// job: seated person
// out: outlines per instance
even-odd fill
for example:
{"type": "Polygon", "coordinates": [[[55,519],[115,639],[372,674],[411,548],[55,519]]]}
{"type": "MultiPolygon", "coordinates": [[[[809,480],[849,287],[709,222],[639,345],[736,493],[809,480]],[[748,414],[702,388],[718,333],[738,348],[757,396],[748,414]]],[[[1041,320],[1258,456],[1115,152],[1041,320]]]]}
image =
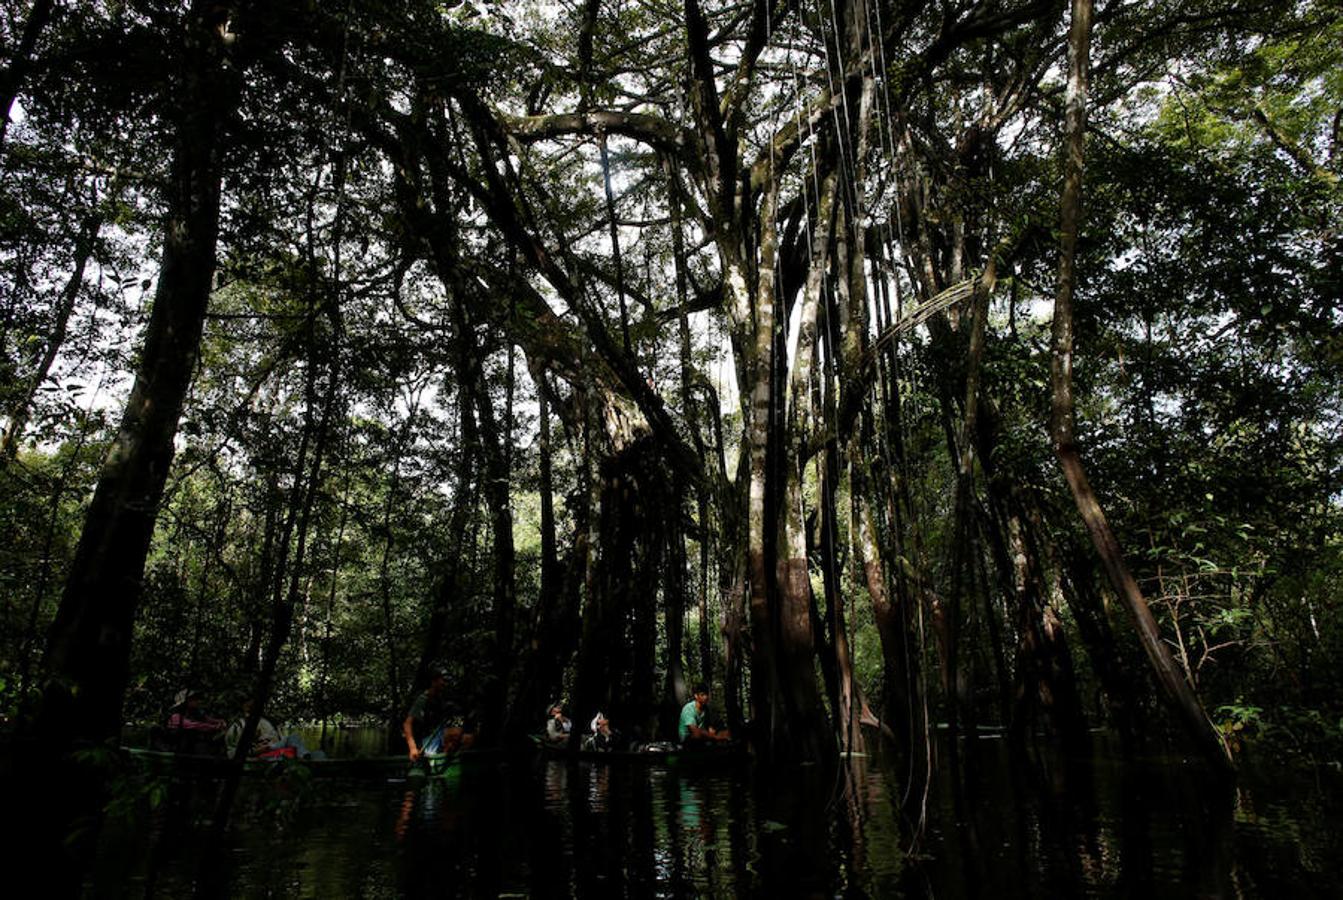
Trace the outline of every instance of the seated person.
{"type": "Polygon", "coordinates": [[[545,730],[545,742],[553,746],[562,746],[566,744],[572,731],[572,721],[564,716],[562,703],[556,702],[548,708],[548,718],[545,730]]]}
{"type": "Polygon", "coordinates": [[[615,749],[620,737],[619,733],[612,728],[609,719],[599,710],[589,724],[592,737],[592,745],[595,750],[610,750],[615,749]]]}
{"type": "MultiPolygon", "coordinates": [[[[309,751],[300,737],[296,733],[282,736],[270,720],[263,716],[259,720],[249,756],[275,759],[284,758],[325,759],[325,754],[321,751],[309,751]]],[[[225,740],[230,758],[234,756],[244,728],[246,720],[254,707],[254,700],[249,698],[242,703],[242,716],[231,723],[225,733],[225,740]]]]}
{"type": "Polygon", "coordinates": [[[706,745],[731,741],[730,731],[724,730],[720,731],[707,725],[707,712],[709,693],[707,686],[701,682],[694,686],[692,699],[685,704],[681,712],[678,727],[678,740],[683,746],[706,745]]]}
{"type": "Polygon", "coordinates": [[[219,755],[223,749],[220,738],[228,723],[204,712],[201,707],[201,694],[190,689],[183,689],[177,693],[166,723],[166,731],[170,746],[177,751],[207,755],[219,755]]]}
{"type": "Polygon", "coordinates": [[[425,756],[443,755],[471,745],[474,736],[465,732],[461,720],[446,693],[447,680],[445,671],[440,668],[433,670],[429,687],[415,698],[403,723],[403,735],[406,739],[410,761],[415,762],[425,756]]]}

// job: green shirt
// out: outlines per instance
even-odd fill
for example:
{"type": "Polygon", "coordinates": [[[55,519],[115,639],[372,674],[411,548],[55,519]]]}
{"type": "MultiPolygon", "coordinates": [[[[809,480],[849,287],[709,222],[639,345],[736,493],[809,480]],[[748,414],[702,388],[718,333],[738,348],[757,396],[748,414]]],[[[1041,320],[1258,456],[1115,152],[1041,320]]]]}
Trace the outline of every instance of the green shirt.
{"type": "Polygon", "coordinates": [[[430,734],[447,720],[452,710],[452,706],[445,693],[432,698],[427,690],[418,695],[411,704],[408,715],[414,721],[413,732],[417,741],[430,734]]]}
{"type": "Polygon", "coordinates": [[[678,740],[682,742],[686,739],[690,724],[700,728],[705,728],[705,713],[698,709],[696,702],[692,699],[683,706],[678,725],[678,740]]]}

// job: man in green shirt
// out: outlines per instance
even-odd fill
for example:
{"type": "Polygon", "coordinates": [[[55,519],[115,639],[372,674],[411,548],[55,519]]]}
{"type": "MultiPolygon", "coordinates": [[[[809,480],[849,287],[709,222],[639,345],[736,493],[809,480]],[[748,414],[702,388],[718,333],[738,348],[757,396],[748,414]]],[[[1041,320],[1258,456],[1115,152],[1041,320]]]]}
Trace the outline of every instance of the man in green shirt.
{"type": "Polygon", "coordinates": [[[473,735],[465,733],[461,722],[453,714],[454,708],[446,693],[446,672],[437,668],[432,672],[430,686],[415,698],[403,723],[403,734],[409,750],[409,757],[412,762],[418,761],[424,754],[431,756],[452,753],[460,747],[470,747],[473,735]]]}
{"type": "Polygon", "coordinates": [[[726,730],[720,731],[707,725],[707,709],[709,694],[707,686],[701,682],[694,686],[692,699],[683,706],[678,725],[678,739],[682,745],[706,744],[713,742],[726,742],[731,740],[730,732],[726,730]]]}

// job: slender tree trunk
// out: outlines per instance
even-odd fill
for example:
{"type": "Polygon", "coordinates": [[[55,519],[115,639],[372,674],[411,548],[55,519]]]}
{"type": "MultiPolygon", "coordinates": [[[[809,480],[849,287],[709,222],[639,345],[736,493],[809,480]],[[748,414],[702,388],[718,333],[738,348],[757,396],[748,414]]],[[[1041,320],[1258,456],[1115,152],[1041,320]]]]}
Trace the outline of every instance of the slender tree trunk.
{"type": "Polygon", "coordinates": [[[35,0],[27,18],[18,46],[7,68],[0,72],[0,150],[3,150],[12,108],[32,61],[32,57],[38,40],[49,21],[54,5],[53,0],[35,0]]]}
{"type": "Polygon", "coordinates": [[[1023,517],[1014,511],[1007,520],[1019,636],[1015,692],[1016,707],[1011,720],[1012,730],[1018,733],[1027,726],[1036,709],[1047,713],[1066,750],[1078,755],[1086,752],[1089,742],[1070,651],[1062,620],[1048,598],[1038,553],[1023,517]]]}
{"type": "Polygon", "coordinates": [[[538,449],[540,481],[540,519],[542,564],[541,569],[541,597],[545,598],[553,596],[558,586],[559,569],[557,551],[556,523],[554,509],[554,496],[550,414],[546,388],[540,385],[538,392],[539,445],[538,449]]]}
{"type": "MultiPolygon", "coordinates": [[[[631,585],[647,585],[644,595],[632,589],[625,595],[625,614],[632,630],[630,638],[623,646],[631,653],[625,669],[630,673],[628,695],[632,707],[624,714],[637,735],[653,735],[657,729],[661,690],[656,676],[657,654],[658,585],[661,581],[663,602],[678,602],[670,597],[671,581],[663,571],[668,531],[660,517],[654,517],[653,512],[665,499],[654,485],[657,476],[645,468],[638,482],[633,522],[640,530],[631,585]]],[[[642,460],[645,466],[656,463],[652,457],[642,460]]]]}
{"type": "Polygon", "coordinates": [[[253,707],[245,720],[233,759],[234,768],[220,793],[215,809],[213,826],[216,836],[221,836],[226,828],[242,774],[242,765],[255,741],[258,726],[273,692],[280,656],[291,634],[295,613],[307,579],[305,568],[307,545],[313,514],[324,476],[323,467],[334,429],[332,424],[339,406],[342,364],[339,343],[341,331],[338,301],[329,298],[325,305],[333,326],[334,346],[318,348],[314,337],[310,336],[308,385],[306,389],[305,420],[297,458],[289,512],[280,540],[271,626],[257,679],[252,692],[253,707]],[[318,410],[316,367],[320,352],[329,356],[326,389],[318,410]],[[293,545],[292,560],[288,548],[293,545]]]}
{"type": "Polygon", "coordinates": [[[22,635],[18,656],[20,660],[18,696],[24,697],[28,696],[35,652],[41,638],[39,623],[43,605],[46,600],[54,575],[55,562],[52,557],[58,529],[61,503],[78,466],[83,447],[89,435],[87,423],[81,430],[72,451],[53,488],[49,502],[38,573],[25,631],[22,635]]]}
{"type": "Polygon", "coordinates": [[[1143,673],[1126,665],[1110,623],[1106,606],[1096,587],[1091,554],[1077,547],[1062,551],[1045,532],[1042,514],[1036,506],[1028,507],[1027,524],[1036,544],[1042,546],[1054,586],[1054,603],[1067,603],[1100,684],[1101,704],[1118,732],[1125,751],[1135,750],[1145,730],[1143,723],[1144,698],[1148,693],[1143,673]]]}
{"type": "MultiPolygon", "coordinates": [[[[480,726],[480,740],[495,742],[501,740],[504,722],[507,717],[508,688],[513,662],[516,596],[509,467],[507,453],[485,382],[480,359],[474,355],[466,363],[463,374],[464,389],[472,394],[478,419],[486,484],[485,492],[489,502],[492,542],[494,638],[492,671],[485,695],[481,699],[484,704],[480,726]]],[[[458,319],[464,351],[472,331],[465,328],[467,321],[464,314],[458,319]]]]}
{"type": "Polygon", "coordinates": [[[54,320],[48,334],[46,348],[19,397],[8,412],[9,422],[0,440],[0,468],[6,466],[13,457],[28,421],[33,401],[39,389],[46,380],[64,342],[70,317],[83,284],[84,274],[88,262],[91,257],[102,222],[102,213],[95,213],[86,218],[75,246],[75,263],[73,272],[60,293],[56,304],[54,320]]]}
{"type": "Polygon", "coordinates": [[[684,531],[681,524],[682,506],[680,491],[674,491],[669,510],[669,518],[664,532],[666,577],[664,581],[664,626],[667,650],[666,673],[660,722],[663,733],[669,733],[668,728],[676,724],[675,717],[689,696],[685,675],[683,646],[684,618],[687,596],[687,563],[684,531]]]}
{"type": "Polygon", "coordinates": [[[551,426],[548,396],[549,390],[542,373],[533,374],[537,382],[539,435],[538,448],[541,554],[540,587],[536,612],[529,635],[528,652],[522,656],[523,670],[519,677],[518,702],[505,723],[506,740],[521,740],[534,726],[536,712],[547,699],[548,689],[538,676],[539,671],[550,668],[544,664],[542,656],[554,635],[553,612],[561,605],[562,575],[558,562],[553,493],[553,475],[551,426]]]}
{"type": "MultiPolygon", "coordinates": [[[[680,175],[669,159],[664,158],[664,169],[668,182],[668,207],[670,211],[674,270],[678,306],[680,382],[683,414],[689,426],[695,450],[701,459],[706,457],[706,449],[701,429],[700,407],[694,395],[691,333],[688,318],[688,269],[682,229],[682,200],[678,188],[680,175]]],[[[698,601],[699,679],[707,684],[713,677],[712,653],[709,632],[708,589],[709,582],[710,536],[708,502],[705,484],[700,483],[695,486],[699,531],[700,573],[698,601]]],[[[680,684],[675,700],[678,705],[685,701],[681,694],[686,686],[680,684]]]]}
{"type": "Polygon", "coordinates": [[[329,590],[325,611],[317,690],[317,705],[321,715],[321,731],[318,744],[324,751],[329,747],[327,742],[329,703],[328,692],[330,668],[330,654],[335,611],[337,603],[342,550],[350,508],[350,495],[353,479],[348,473],[341,501],[340,514],[333,548],[329,590]]]}
{"type": "Polygon", "coordinates": [[[412,435],[418,404],[412,403],[400,436],[392,447],[396,456],[392,463],[392,471],[383,513],[384,540],[379,565],[379,584],[386,665],[387,693],[390,704],[395,704],[401,690],[402,678],[399,668],[395,621],[391,592],[390,566],[394,541],[392,515],[397,503],[400,480],[400,465],[403,452],[412,435]]]}
{"type": "Polygon", "coordinates": [[[1163,642],[1155,620],[1129,568],[1085,472],[1074,434],[1074,407],[1072,387],[1073,341],[1072,308],[1075,278],[1075,256],[1082,209],[1082,189],[1088,72],[1092,14],[1092,0],[1072,0],[1072,18],[1069,36],[1069,59],[1064,186],[1061,204],[1059,283],[1055,298],[1051,369],[1053,390],[1051,432],[1056,455],[1092,541],[1115,590],[1134,619],[1139,637],[1164,696],[1190,738],[1214,769],[1229,776],[1234,774],[1234,764],[1224,742],[1211,722],[1185,676],[1163,642]]]}
{"type": "MultiPolygon", "coordinates": [[[[983,605],[984,622],[998,690],[998,721],[1004,728],[1011,721],[1013,674],[1008,665],[1003,636],[1003,627],[1007,606],[996,601],[997,592],[990,576],[983,546],[986,540],[990,545],[1001,537],[997,533],[997,523],[990,512],[981,508],[976,510],[974,526],[977,538],[974,559],[978,593],[983,605]]],[[[999,567],[1000,576],[1007,571],[999,567]]]]}
{"type": "MultiPolygon", "coordinates": [[[[467,443],[466,434],[474,434],[474,420],[468,409],[462,423],[463,434],[457,468],[457,476],[452,505],[445,528],[449,538],[449,548],[438,568],[424,640],[410,693],[424,689],[430,681],[430,675],[446,639],[451,610],[462,586],[460,573],[466,562],[468,523],[478,500],[477,487],[474,481],[475,457],[475,438],[467,443]]],[[[403,695],[390,698],[395,708],[392,712],[398,727],[400,716],[405,713],[403,695]]]]}
{"type": "MultiPolygon", "coordinates": [[[[918,560],[911,538],[913,507],[908,486],[908,470],[904,447],[898,361],[894,341],[886,344],[878,377],[885,428],[876,440],[885,442],[885,451],[869,455],[874,463],[855,468],[856,546],[870,598],[883,652],[884,718],[895,730],[898,741],[912,753],[922,742],[918,696],[918,655],[911,640],[915,593],[907,566],[893,565],[888,575],[878,533],[877,500],[884,500],[895,559],[918,560]]],[[[899,312],[893,309],[885,277],[880,275],[884,260],[875,259],[874,276],[878,278],[878,314],[891,323],[899,312]]],[[[867,431],[876,431],[866,415],[863,420],[867,431]]],[[[885,242],[878,242],[878,251],[885,250],[885,242]]],[[[889,267],[891,278],[898,277],[893,267],[889,267]]]]}
{"type": "Polygon", "coordinates": [[[830,705],[839,751],[846,753],[864,752],[867,744],[861,725],[876,722],[855,679],[844,608],[844,597],[840,578],[838,496],[841,474],[840,451],[842,426],[839,410],[843,369],[835,350],[843,342],[842,358],[848,362],[861,355],[860,320],[854,316],[859,300],[853,293],[851,265],[858,261],[849,257],[848,217],[841,208],[837,218],[836,262],[838,270],[846,277],[836,278],[840,303],[833,292],[828,292],[820,343],[827,361],[813,381],[813,406],[822,410],[822,432],[829,436],[817,458],[817,479],[819,487],[819,552],[826,605],[826,628],[829,652],[833,660],[834,676],[830,705]]]}
{"type": "MultiPolygon", "coordinates": [[[[943,617],[944,663],[947,669],[946,684],[951,692],[948,697],[948,723],[954,749],[960,727],[973,728],[973,689],[968,686],[967,671],[963,671],[960,653],[964,594],[975,585],[974,568],[979,565],[974,490],[976,470],[976,434],[978,427],[979,384],[989,297],[993,285],[992,270],[995,262],[991,259],[984,279],[976,290],[974,310],[971,317],[965,367],[963,412],[959,435],[953,436],[948,424],[948,448],[957,462],[954,507],[955,523],[951,556],[951,577],[953,581],[943,617]]],[[[949,421],[954,412],[954,405],[950,402],[949,391],[944,391],[944,418],[949,421]]],[[[946,346],[952,336],[944,331],[941,343],[946,346]]]]}
{"type": "MultiPolygon", "coordinates": [[[[718,590],[722,598],[723,618],[722,630],[724,642],[723,667],[724,704],[730,727],[737,733],[741,733],[746,717],[741,695],[747,646],[745,630],[748,619],[747,606],[749,596],[745,523],[742,514],[746,507],[746,492],[749,488],[749,457],[744,453],[739,456],[735,490],[726,491],[720,506],[721,535],[718,565],[718,590]]],[[[721,429],[716,432],[720,461],[723,457],[721,429]]]]}
{"type": "MultiPolygon", "coordinates": [[[[840,584],[840,562],[838,558],[837,486],[839,463],[836,441],[831,441],[820,459],[821,468],[820,487],[821,498],[819,547],[826,601],[827,627],[831,654],[834,660],[836,686],[831,703],[839,748],[843,752],[863,752],[867,747],[861,727],[864,723],[865,701],[855,678],[844,610],[844,599],[840,584]]],[[[870,725],[873,718],[869,710],[866,716],[870,725]]]]}
{"type": "MultiPolygon", "coordinates": [[[[226,492],[216,505],[214,529],[212,539],[204,548],[204,559],[201,564],[201,571],[194,609],[194,625],[190,651],[189,683],[194,683],[198,669],[198,656],[204,644],[204,628],[207,617],[207,611],[211,597],[210,580],[215,561],[220,558],[226,541],[228,528],[233,512],[233,497],[226,492]]],[[[184,582],[188,575],[185,570],[182,575],[184,582]]],[[[179,546],[175,540],[172,546],[179,546]]]]}
{"type": "Polygon", "coordinates": [[[619,228],[611,179],[606,135],[604,131],[598,133],[598,142],[611,244],[619,306],[622,343],[625,354],[630,355],[632,348],[629,327],[629,319],[624,288],[623,269],[620,247],[619,228]]]}
{"type": "Polygon", "coordinates": [[[242,672],[253,673],[260,669],[265,616],[269,609],[269,600],[274,582],[276,562],[278,558],[278,543],[281,494],[276,471],[271,471],[266,478],[264,499],[265,513],[262,542],[256,576],[250,587],[250,606],[247,644],[243,654],[242,672]]]}

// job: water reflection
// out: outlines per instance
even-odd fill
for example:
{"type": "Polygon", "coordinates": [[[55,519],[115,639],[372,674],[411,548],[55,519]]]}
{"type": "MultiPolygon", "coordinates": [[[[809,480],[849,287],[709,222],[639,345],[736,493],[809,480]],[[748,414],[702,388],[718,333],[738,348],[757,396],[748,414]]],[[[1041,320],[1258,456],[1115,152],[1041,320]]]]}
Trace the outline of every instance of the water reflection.
{"type": "Polygon", "coordinates": [[[1196,767],[1175,761],[1123,763],[1100,751],[1082,766],[1045,753],[1015,759],[1001,743],[985,743],[959,774],[943,762],[930,785],[926,827],[918,829],[920,797],[904,800],[899,761],[858,758],[831,769],[808,767],[769,774],[746,767],[719,771],[522,760],[507,764],[467,766],[446,777],[312,783],[296,794],[264,780],[248,781],[227,846],[213,846],[207,819],[214,786],[202,781],[175,783],[166,801],[132,829],[108,830],[99,889],[111,893],[321,896],[847,896],[1008,897],[1149,895],[1182,897],[1327,895],[1334,890],[1342,858],[1338,775],[1319,781],[1251,767],[1234,795],[1199,782],[1196,767]]]}

